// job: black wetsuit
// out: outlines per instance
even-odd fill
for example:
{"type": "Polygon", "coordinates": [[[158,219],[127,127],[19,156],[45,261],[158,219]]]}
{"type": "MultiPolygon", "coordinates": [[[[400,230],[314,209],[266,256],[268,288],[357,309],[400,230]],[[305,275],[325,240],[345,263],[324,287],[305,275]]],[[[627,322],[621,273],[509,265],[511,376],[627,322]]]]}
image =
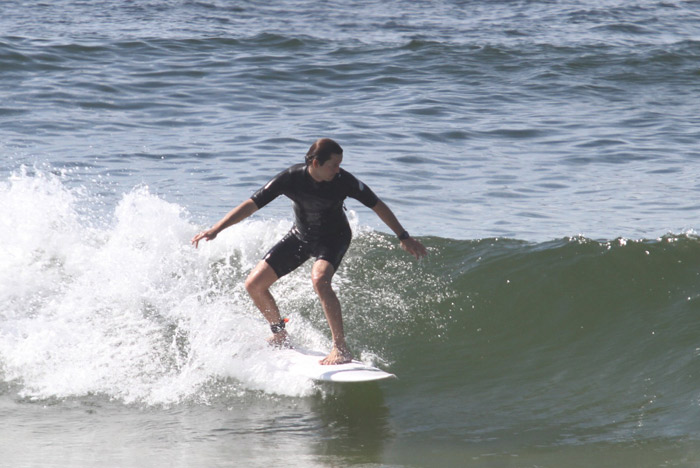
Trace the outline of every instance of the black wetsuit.
{"type": "Polygon", "coordinates": [[[312,256],[329,261],[336,270],[349,246],[352,235],[344,210],[343,203],[346,197],[353,197],[371,209],[379,200],[371,189],[348,172],[342,169],[330,182],[317,182],[311,177],[305,164],[297,164],[281,172],[251,197],[258,208],[262,208],[280,195],[284,195],[292,200],[295,216],[295,224],[288,234],[266,254],[265,260],[275,271],[278,277],[284,276],[295,269],[312,256]]]}

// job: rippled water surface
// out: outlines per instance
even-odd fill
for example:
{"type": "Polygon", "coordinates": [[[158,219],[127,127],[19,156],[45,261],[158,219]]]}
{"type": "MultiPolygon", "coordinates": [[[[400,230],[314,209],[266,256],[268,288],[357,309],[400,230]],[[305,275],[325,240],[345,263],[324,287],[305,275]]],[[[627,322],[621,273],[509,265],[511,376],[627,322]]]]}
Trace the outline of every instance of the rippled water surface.
{"type": "MultiPolygon", "coordinates": [[[[65,2],[4,4],[0,44],[4,173],[23,163],[48,162],[55,168],[78,167],[76,185],[102,175],[120,193],[142,182],[209,220],[250,194],[276,171],[301,158],[313,139],[331,135],[345,147],[346,165],[395,206],[414,232],[462,238],[501,236],[541,240],[582,233],[597,238],[653,236],[693,228],[700,206],[695,202],[697,185],[699,13],[695,2],[512,2],[372,2],[328,3],[282,2],[270,7],[254,2],[65,2]]],[[[285,216],[286,206],[274,214],[285,216]]]]}

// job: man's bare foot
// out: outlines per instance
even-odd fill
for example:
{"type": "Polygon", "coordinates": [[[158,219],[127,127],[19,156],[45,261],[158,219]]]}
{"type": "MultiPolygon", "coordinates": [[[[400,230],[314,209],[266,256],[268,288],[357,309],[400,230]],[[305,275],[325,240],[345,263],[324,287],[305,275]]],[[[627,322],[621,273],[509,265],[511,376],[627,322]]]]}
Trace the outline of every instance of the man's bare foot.
{"type": "Polygon", "coordinates": [[[323,365],[334,365],[347,363],[352,360],[352,354],[346,348],[340,349],[338,347],[334,346],[328,356],[318,362],[323,365]]]}
{"type": "Polygon", "coordinates": [[[274,334],[266,340],[269,344],[275,347],[282,348],[292,348],[291,342],[288,333],[284,330],[274,334]]]}

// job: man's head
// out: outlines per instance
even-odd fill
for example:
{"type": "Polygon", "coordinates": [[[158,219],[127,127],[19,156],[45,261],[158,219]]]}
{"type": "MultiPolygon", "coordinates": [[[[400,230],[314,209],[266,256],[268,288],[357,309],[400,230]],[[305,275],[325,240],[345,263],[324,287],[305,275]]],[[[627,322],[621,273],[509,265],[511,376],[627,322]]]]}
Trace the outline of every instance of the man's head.
{"type": "Polygon", "coordinates": [[[322,165],[331,158],[332,154],[343,155],[343,151],[340,145],[332,139],[326,138],[321,138],[314,142],[307,153],[305,159],[307,165],[312,165],[313,160],[317,160],[320,165],[322,165]]]}
{"type": "Polygon", "coordinates": [[[323,138],[316,141],[311,147],[307,153],[306,158],[306,163],[309,169],[309,172],[314,179],[319,182],[326,181],[331,181],[340,171],[339,167],[343,157],[343,151],[339,144],[331,139],[323,138]]]}

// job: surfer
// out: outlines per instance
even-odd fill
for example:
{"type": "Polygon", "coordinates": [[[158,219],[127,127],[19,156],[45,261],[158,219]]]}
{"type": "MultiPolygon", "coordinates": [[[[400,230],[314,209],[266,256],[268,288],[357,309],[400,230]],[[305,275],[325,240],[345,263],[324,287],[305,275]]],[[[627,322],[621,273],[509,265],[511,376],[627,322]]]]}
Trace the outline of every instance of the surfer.
{"type": "Polygon", "coordinates": [[[397,236],[403,249],[418,259],[428,254],[426,248],[417,240],[410,236],[387,205],[377,197],[369,187],[340,167],[343,157],[343,151],[339,144],[329,138],[322,138],[313,143],[305,157],[305,163],[293,165],[276,176],[248,199],[232,210],[210,229],[198,233],[191,242],[197,247],[200,240],[212,241],[223,230],[245,219],[281,195],[292,199],[295,218],[294,226],[261,260],[246,279],[245,286],[254,303],[270,324],[273,335],[269,340],[274,345],[287,346],[289,338],[275,300],[270,291],[272,284],[298,267],[311,257],[316,258],[312,268],[312,284],[319,298],[332,333],[333,347],[328,356],[321,360],[321,364],[339,364],[351,361],[352,357],[345,340],[340,303],[330,284],[349,246],[352,235],[344,209],[345,197],[354,198],[373,210],[379,217],[397,236]]]}

